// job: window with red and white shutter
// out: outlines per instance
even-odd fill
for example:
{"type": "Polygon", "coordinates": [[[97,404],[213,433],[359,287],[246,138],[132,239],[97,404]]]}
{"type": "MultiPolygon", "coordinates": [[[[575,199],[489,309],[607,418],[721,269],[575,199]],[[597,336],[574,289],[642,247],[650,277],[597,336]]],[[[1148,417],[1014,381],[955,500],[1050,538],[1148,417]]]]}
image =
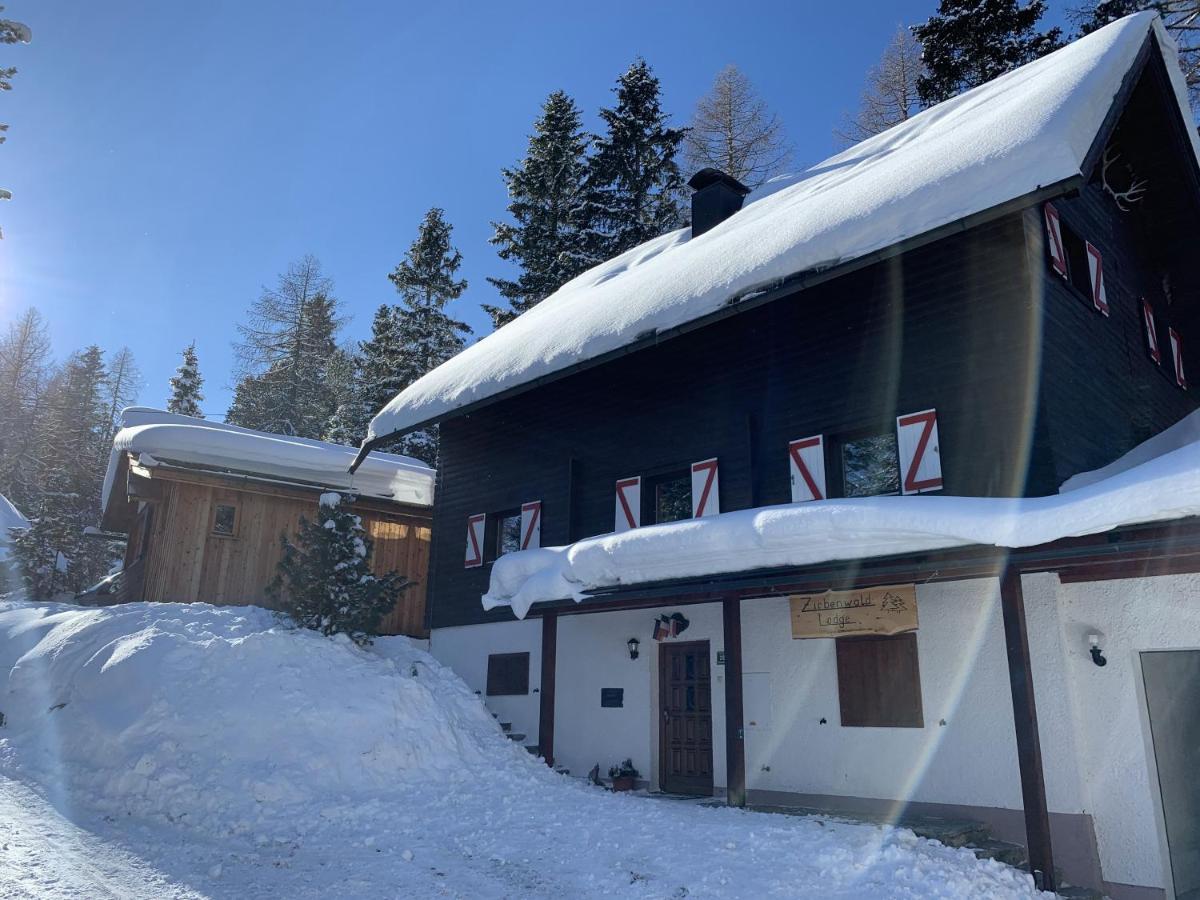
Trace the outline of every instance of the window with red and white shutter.
{"type": "Polygon", "coordinates": [[[1068,271],[1067,260],[1063,241],[1061,224],[1057,210],[1051,203],[1045,203],[1044,208],[1044,214],[1047,246],[1050,262],[1054,271],[1064,278],[1068,278],[1068,271]]]}
{"type": "Polygon", "coordinates": [[[483,555],[486,513],[468,516],[468,524],[465,558],[465,567],[470,568],[482,566],[484,561],[483,555]]]}
{"type": "Polygon", "coordinates": [[[1179,333],[1173,328],[1169,328],[1169,337],[1173,361],[1176,384],[1181,388],[1187,390],[1187,383],[1183,365],[1182,352],[1182,343],[1179,333]]]}
{"type": "Polygon", "coordinates": [[[1154,311],[1148,300],[1143,298],[1141,302],[1144,329],[1148,354],[1156,365],[1161,365],[1162,359],[1154,311]]]}
{"type": "Polygon", "coordinates": [[[943,486],[937,424],[936,410],[929,409],[920,412],[897,417],[897,447],[899,455],[902,493],[907,495],[929,491],[940,490],[943,486]]]}
{"type": "Polygon", "coordinates": [[[615,487],[615,525],[614,530],[619,533],[639,527],[641,511],[641,477],[637,476],[618,480],[615,487]]]}
{"type": "Polygon", "coordinates": [[[522,504],[521,511],[521,539],[520,550],[540,548],[541,516],[542,501],[533,501],[522,504]]]}
{"type": "Polygon", "coordinates": [[[826,499],[826,484],[823,436],[819,435],[789,442],[789,459],[792,503],[816,500],[826,499]]]}
{"type": "Polygon", "coordinates": [[[719,514],[719,491],[718,458],[693,463],[691,467],[691,482],[692,516],[696,518],[719,514]]]}
{"type": "Polygon", "coordinates": [[[1091,297],[1094,308],[1106,316],[1110,315],[1105,288],[1102,255],[1098,249],[1089,242],[1086,242],[1086,250],[1088,262],[1089,278],[1089,283],[1091,290],[1091,297]]]}

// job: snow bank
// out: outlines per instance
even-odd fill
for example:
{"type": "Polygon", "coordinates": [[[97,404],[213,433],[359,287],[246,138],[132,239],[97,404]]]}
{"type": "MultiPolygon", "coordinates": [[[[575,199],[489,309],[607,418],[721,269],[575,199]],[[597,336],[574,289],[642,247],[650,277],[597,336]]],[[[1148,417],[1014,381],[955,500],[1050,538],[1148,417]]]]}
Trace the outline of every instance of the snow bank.
{"type": "Polygon", "coordinates": [[[313,828],[322,808],[362,803],[407,781],[423,781],[500,766],[541,770],[527,753],[502,736],[494,720],[462,681],[405,638],[382,638],[371,652],[307,631],[286,629],[272,612],[252,607],[140,603],[97,609],[52,604],[24,605],[0,603],[0,709],[6,720],[0,735],[0,764],[12,765],[41,782],[84,797],[108,814],[180,822],[207,833],[235,833],[275,839],[313,828]]]}
{"type": "Polygon", "coordinates": [[[1095,484],[1174,451],[1190,445],[1200,446],[1200,410],[1190,414],[1169,428],[1151,437],[1108,465],[1098,469],[1079,473],[1066,480],[1060,487],[1060,493],[1065,493],[1095,484]]]}
{"type": "MultiPolygon", "coordinates": [[[[642,337],[696,320],[747,294],[772,286],[789,275],[844,263],[1080,174],[1083,160],[1126,74],[1152,30],[1169,57],[1174,46],[1153,13],[1141,13],[1122,19],[1054,53],[934,107],[795,176],[780,178],[751,194],[744,209],[694,240],[686,229],[656,238],[584,273],[514,321],[481,340],[402,391],[372,420],[369,438],[399,431],[630,344],[642,337]]],[[[1192,121],[1185,86],[1176,63],[1167,61],[1184,122],[1192,121]]],[[[1195,150],[1200,157],[1197,134],[1188,129],[1195,150]]]]}
{"type": "Polygon", "coordinates": [[[839,499],[765,507],[589,538],[566,547],[521,551],[500,556],[493,566],[483,607],[509,606],[522,619],[534,602],[567,599],[581,600],[587,590],[662,580],[918,552],[969,545],[989,545],[1012,548],[1038,545],[1065,537],[1099,533],[1125,525],[1200,515],[1200,443],[1191,443],[1096,482],[1059,495],[1031,498],[979,498],[936,496],[909,496],[839,499]]]}
{"type": "Polygon", "coordinates": [[[8,557],[8,548],[11,538],[10,529],[27,529],[30,525],[28,519],[4,496],[0,494],[0,563],[4,563],[8,557]]]}
{"type": "MultiPolygon", "coordinates": [[[[249,897],[488,897],[891,898],[1034,897],[1033,881],[1022,872],[914,836],[911,831],[818,818],[769,815],[607,793],[552,772],[504,737],[476,695],[407,639],[383,639],[371,652],[308,632],[284,631],[264,609],[142,603],[103,609],[0,602],[0,796],[10,775],[37,786],[57,810],[100,838],[130,846],[187,888],[153,895],[249,897]]],[[[46,847],[45,872],[64,871],[80,882],[102,867],[96,895],[142,896],[108,864],[76,855],[59,829],[46,847]]],[[[18,859],[29,850],[28,821],[11,836],[18,859]]],[[[0,882],[13,856],[0,857],[0,882]]],[[[87,853],[109,849],[91,839],[87,853]]]]}
{"type": "Polygon", "coordinates": [[[435,472],[418,460],[394,454],[373,453],[353,475],[348,472],[357,452],[356,448],[308,439],[265,433],[223,423],[169,413],[159,410],[135,407],[122,412],[122,428],[115,437],[101,497],[107,509],[123,453],[146,454],[151,465],[156,461],[190,463],[274,479],[303,481],[347,492],[427,506],[432,506],[435,472]]]}

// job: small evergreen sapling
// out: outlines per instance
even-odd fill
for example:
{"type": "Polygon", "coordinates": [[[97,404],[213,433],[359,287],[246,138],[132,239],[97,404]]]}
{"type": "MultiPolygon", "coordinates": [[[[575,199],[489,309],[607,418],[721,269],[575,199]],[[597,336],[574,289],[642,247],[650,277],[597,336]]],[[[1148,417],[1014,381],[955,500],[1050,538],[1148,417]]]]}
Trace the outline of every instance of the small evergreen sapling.
{"type": "Polygon", "coordinates": [[[200,405],[204,399],[201,389],[203,380],[199,372],[198,359],[193,342],[183,350],[181,364],[169,382],[171,393],[167,406],[169,412],[203,419],[203,413],[200,405]]]}
{"type": "Polygon", "coordinates": [[[294,542],[284,535],[282,541],[284,555],[278,565],[278,573],[267,590],[270,598],[300,625],[326,635],[345,634],[359,644],[367,644],[378,631],[381,620],[394,608],[401,592],[413,583],[395,571],[378,577],[369,567],[373,544],[363,528],[360,517],[351,512],[342,496],[334,492],[321,495],[317,520],[301,519],[299,532],[294,542]]]}

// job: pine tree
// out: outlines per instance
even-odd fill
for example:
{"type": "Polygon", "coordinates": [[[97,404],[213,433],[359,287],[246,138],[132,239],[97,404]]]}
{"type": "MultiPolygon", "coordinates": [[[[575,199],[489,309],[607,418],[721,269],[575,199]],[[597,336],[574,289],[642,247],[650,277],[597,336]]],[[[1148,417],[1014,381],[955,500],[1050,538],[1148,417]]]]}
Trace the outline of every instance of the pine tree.
{"type": "Polygon", "coordinates": [[[585,268],[598,264],[683,224],[683,180],[675,159],[686,132],[668,126],[669,116],[661,110],[660,83],[646,62],[639,58],[620,76],[616,89],[617,105],[599,111],[606,126],[606,135],[593,137],[594,154],[589,161],[585,200],[577,215],[580,226],[580,265],[585,268]]]}
{"type": "Polygon", "coordinates": [[[918,81],[925,71],[921,56],[921,46],[909,29],[899,26],[884,52],[880,62],[869,70],[857,114],[853,117],[847,116],[842,126],[833,133],[844,145],[851,145],[880,133],[909,118],[919,110],[918,81]]]}
{"type": "Polygon", "coordinates": [[[320,439],[331,442],[348,445],[358,445],[363,441],[370,415],[362,399],[361,370],[362,362],[350,348],[338,348],[328,366],[328,376],[331,392],[338,401],[334,411],[325,425],[320,439]]]}
{"type": "Polygon", "coordinates": [[[490,242],[498,246],[500,258],[518,263],[521,271],[516,280],[487,278],[508,302],[508,307],[483,306],[497,328],[531,308],[583,270],[574,251],[579,242],[573,214],[582,202],[586,171],[588,139],[582,129],[580,111],[573,100],[562,90],[550,94],[530,136],[526,157],[515,167],[502,170],[510,199],[508,207],[513,223],[492,223],[495,230],[490,242]]]}
{"type": "Polygon", "coordinates": [[[1178,45],[1180,64],[1186,80],[1193,109],[1200,107],[1200,0],[1092,0],[1072,12],[1072,18],[1078,23],[1081,34],[1086,35],[1124,16],[1144,10],[1152,10],[1158,13],[1164,25],[1178,45]]]}
{"type": "Polygon", "coordinates": [[[236,345],[241,375],[235,389],[234,400],[226,420],[248,428],[318,439],[339,402],[331,390],[327,369],[337,347],[336,336],[344,320],[338,314],[338,301],[332,296],[333,282],[322,274],[319,261],[307,255],[279,276],[277,288],[265,289],[250,310],[248,323],[237,327],[243,339],[236,345]]]}
{"type": "Polygon", "coordinates": [[[758,96],[748,78],[735,65],[728,65],[719,72],[709,93],[700,100],[685,138],[684,149],[690,172],[711,166],[754,188],[780,172],[790,156],[791,148],[779,118],[769,111],[764,101],[758,96]]]}
{"type": "Polygon", "coordinates": [[[938,13],[912,30],[923,46],[923,61],[927,71],[918,80],[918,94],[923,105],[931,106],[988,81],[1061,47],[1061,29],[1056,27],[1040,33],[1036,28],[1046,9],[1045,0],[1030,0],[1023,6],[1016,0],[941,0],[938,13]]]}
{"type": "Polygon", "coordinates": [[[278,565],[278,574],[267,590],[273,604],[287,612],[298,624],[326,635],[345,634],[359,644],[370,643],[370,636],[377,634],[383,617],[393,610],[401,592],[412,583],[396,571],[380,576],[372,574],[369,563],[374,545],[362,526],[361,519],[347,508],[349,502],[334,492],[321,495],[318,517],[313,522],[301,517],[299,532],[294,541],[282,536],[283,556],[278,565]]]}
{"type": "Polygon", "coordinates": [[[198,360],[194,341],[182,350],[182,362],[169,382],[171,395],[167,403],[167,411],[174,413],[203,419],[201,404],[204,398],[201,390],[203,382],[198,365],[198,360]]]}
{"type": "Polygon", "coordinates": [[[413,371],[406,360],[404,338],[401,333],[400,311],[398,306],[384,304],[377,309],[373,320],[371,339],[359,343],[359,373],[362,402],[370,417],[376,413],[413,379],[413,371]]]}
{"type": "MultiPolygon", "coordinates": [[[[29,27],[22,23],[0,17],[0,45],[10,45],[20,43],[29,43],[32,37],[29,27]]],[[[8,91],[12,89],[12,79],[18,70],[14,67],[0,66],[0,91],[8,91]]],[[[0,144],[4,143],[8,125],[0,122],[0,144]]],[[[11,198],[11,192],[6,189],[0,188],[0,199],[6,200],[11,198]]],[[[4,6],[0,6],[0,13],[4,11],[4,6]]]]}
{"type": "Polygon", "coordinates": [[[38,454],[37,435],[43,408],[42,397],[50,371],[50,340],[44,320],[35,309],[29,309],[10,325],[7,334],[0,338],[0,492],[23,509],[31,506],[35,497],[36,486],[30,475],[36,469],[38,454]]]}
{"type": "Polygon", "coordinates": [[[120,426],[120,415],[123,409],[133,404],[140,392],[143,382],[142,376],[131,351],[128,347],[124,347],[113,354],[107,365],[107,372],[103,384],[103,395],[107,411],[107,425],[102,446],[102,464],[106,466],[108,455],[108,447],[120,426]]]}
{"type": "MultiPolygon", "coordinates": [[[[395,338],[402,351],[388,384],[401,390],[462,350],[465,344],[464,336],[471,333],[469,325],[450,317],[445,310],[447,303],[458,298],[466,290],[467,281],[454,278],[462,261],[461,253],[451,245],[451,226],[445,221],[443,209],[433,208],[426,214],[415,240],[403,260],[389,276],[401,297],[401,302],[393,310],[395,338]]],[[[404,436],[394,449],[435,466],[437,454],[437,430],[429,429],[404,436]]],[[[365,394],[372,403],[383,393],[380,381],[365,384],[365,394]]]]}

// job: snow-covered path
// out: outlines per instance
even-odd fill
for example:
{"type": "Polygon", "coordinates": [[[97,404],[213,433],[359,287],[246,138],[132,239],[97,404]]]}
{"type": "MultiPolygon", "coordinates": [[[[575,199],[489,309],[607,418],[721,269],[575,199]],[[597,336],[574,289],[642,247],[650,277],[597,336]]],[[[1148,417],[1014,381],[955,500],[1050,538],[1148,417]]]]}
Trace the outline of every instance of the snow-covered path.
{"type": "Polygon", "coordinates": [[[203,896],[182,885],[125,849],[107,841],[65,819],[51,804],[21,783],[0,775],[0,898],[54,898],[97,900],[147,898],[190,898],[203,896]]]}

